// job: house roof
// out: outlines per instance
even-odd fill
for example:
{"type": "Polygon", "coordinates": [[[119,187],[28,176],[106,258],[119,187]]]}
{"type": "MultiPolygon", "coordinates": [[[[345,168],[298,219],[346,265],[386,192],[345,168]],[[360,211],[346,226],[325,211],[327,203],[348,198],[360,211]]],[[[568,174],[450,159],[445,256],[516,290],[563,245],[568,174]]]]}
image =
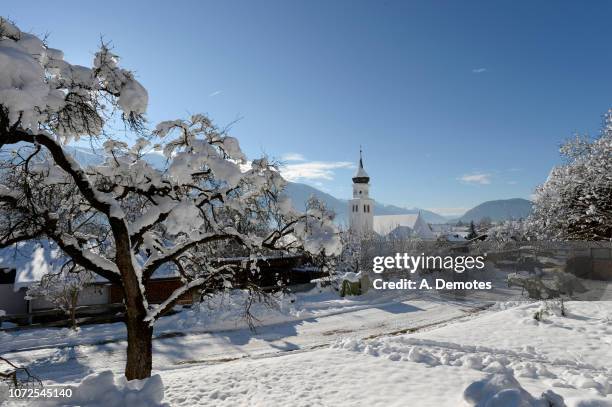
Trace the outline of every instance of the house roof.
{"type": "Polygon", "coordinates": [[[46,240],[40,241],[31,241],[18,243],[7,247],[0,250],[0,268],[8,270],[16,270],[14,281],[14,290],[17,291],[22,287],[26,287],[40,280],[43,275],[52,272],[58,272],[66,261],[58,247],[46,240]]]}
{"type": "MultiPolygon", "coordinates": [[[[54,242],[44,239],[39,240],[22,242],[0,249],[0,269],[16,271],[13,281],[8,282],[8,278],[4,275],[5,284],[14,284],[13,289],[17,291],[22,288],[30,286],[40,281],[45,274],[60,272],[62,267],[68,259],[64,253],[57,246],[54,242]]],[[[166,263],[159,268],[154,274],[152,279],[179,276],[177,270],[170,263],[166,263]]],[[[94,273],[94,283],[108,283],[106,279],[94,273]]],[[[1,270],[0,273],[5,274],[1,270]]]]}

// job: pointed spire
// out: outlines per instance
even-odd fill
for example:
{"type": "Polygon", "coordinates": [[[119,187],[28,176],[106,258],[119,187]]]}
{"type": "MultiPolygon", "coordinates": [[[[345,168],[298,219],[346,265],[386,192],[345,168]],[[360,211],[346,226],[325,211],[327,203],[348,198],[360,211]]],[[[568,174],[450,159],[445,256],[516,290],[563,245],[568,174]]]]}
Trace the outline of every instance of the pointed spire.
{"type": "Polygon", "coordinates": [[[360,168],[364,169],[363,168],[362,151],[362,149],[361,144],[360,146],[359,154],[360,158],[359,163],[360,168]]]}

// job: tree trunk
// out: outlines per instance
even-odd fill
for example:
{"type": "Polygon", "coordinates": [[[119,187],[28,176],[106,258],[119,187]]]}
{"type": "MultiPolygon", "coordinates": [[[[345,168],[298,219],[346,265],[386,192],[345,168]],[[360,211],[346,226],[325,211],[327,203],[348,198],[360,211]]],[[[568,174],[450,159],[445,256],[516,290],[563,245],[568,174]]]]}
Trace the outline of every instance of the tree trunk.
{"type": "Polygon", "coordinates": [[[134,266],[128,230],[125,221],[111,216],[109,221],[113,229],[116,247],[116,265],[120,272],[123,288],[125,311],[125,319],[128,343],[125,373],[127,380],[145,379],[151,377],[152,363],[152,340],[153,328],[145,319],[147,314],[146,301],[143,287],[134,266]]]}
{"type": "Polygon", "coordinates": [[[152,364],[152,339],[153,329],[148,322],[143,322],[144,316],[132,315],[131,316],[129,310],[126,314],[127,338],[128,338],[127,359],[125,374],[127,380],[144,379],[151,376],[152,364]]]}

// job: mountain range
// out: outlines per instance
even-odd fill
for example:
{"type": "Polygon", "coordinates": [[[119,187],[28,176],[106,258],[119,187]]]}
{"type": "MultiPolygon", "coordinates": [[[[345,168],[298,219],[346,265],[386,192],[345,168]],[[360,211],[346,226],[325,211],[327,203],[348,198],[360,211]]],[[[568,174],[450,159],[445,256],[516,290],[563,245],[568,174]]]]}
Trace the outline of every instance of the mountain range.
{"type": "MultiPolygon", "coordinates": [[[[486,217],[494,221],[525,218],[529,215],[532,209],[532,203],[524,199],[517,198],[513,199],[488,201],[469,210],[462,216],[454,221],[460,220],[466,222],[473,221],[477,222],[486,217]]],[[[289,182],[285,191],[286,195],[290,197],[296,209],[303,211],[309,197],[313,195],[323,202],[336,213],[336,221],[341,224],[348,224],[348,200],[340,199],[306,184],[289,182]]],[[[438,224],[450,222],[449,218],[428,210],[416,208],[409,209],[375,202],[374,215],[393,215],[421,213],[426,222],[438,224]]],[[[100,163],[104,154],[101,150],[93,150],[89,148],[71,146],[66,148],[81,165],[94,165],[100,163]]],[[[155,153],[146,154],[144,158],[157,168],[163,168],[166,164],[166,160],[162,155],[155,153]]]]}
{"type": "MultiPolygon", "coordinates": [[[[348,201],[333,196],[308,185],[300,183],[289,182],[284,192],[291,198],[294,207],[298,210],[303,211],[308,198],[313,195],[320,200],[325,203],[328,208],[333,210],[336,214],[336,222],[343,224],[348,224],[348,201]]],[[[426,222],[431,223],[446,223],[447,219],[436,213],[427,210],[415,208],[411,209],[403,208],[392,205],[386,205],[375,201],[373,212],[376,215],[386,215],[415,214],[420,211],[426,222]]]]}
{"type": "Polygon", "coordinates": [[[472,221],[477,222],[484,218],[489,218],[493,221],[501,221],[505,220],[526,218],[531,213],[533,204],[530,200],[518,198],[513,199],[495,200],[485,202],[467,211],[464,215],[459,218],[463,223],[472,221]]]}

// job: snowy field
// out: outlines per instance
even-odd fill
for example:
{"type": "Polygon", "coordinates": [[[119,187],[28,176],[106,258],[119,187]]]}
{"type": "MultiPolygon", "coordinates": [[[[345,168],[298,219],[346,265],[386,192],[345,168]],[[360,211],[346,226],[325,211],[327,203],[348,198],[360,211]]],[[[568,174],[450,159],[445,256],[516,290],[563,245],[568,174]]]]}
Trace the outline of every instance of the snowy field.
{"type": "MultiPolygon", "coordinates": [[[[256,303],[254,310],[258,319],[256,332],[250,331],[242,317],[242,296],[236,294],[216,301],[223,311],[211,311],[205,306],[198,310],[186,310],[162,319],[156,329],[154,345],[154,373],[160,377],[148,380],[142,393],[151,398],[141,405],[153,405],[161,400],[161,378],[164,388],[164,402],[172,406],[339,406],[407,406],[461,406],[476,405],[484,387],[475,382],[497,374],[491,387],[501,389],[514,386],[516,391],[506,392],[511,402],[488,405],[519,406],[517,399],[529,406],[551,406],[538,399],[543,392],[552,391],[547,400],[562,396],[567,406],[612,406],[612,302],[569,302],[567,317],[559,316],[553,306],[539,322],[532,317],[542,307],[542,303],[463,303],[424,297],[417,298],[395,293],[367,295],[343,299],[330,292],[312,292],[281,299],[274,311],[256,303]]],[[[109,371],[81,389],[100,399],[108,396],[113,376],[120,387],[125,358],[125,333],[122,323],[83,327],[76,333],[63,329],[27,330],[1,333],[0,353],[21,364],[26,364],[49,384],[77,384],[89,375],[109,371]]],[[[111,406],[115,402],[109,399],[99,405],[111,406]]]]}

